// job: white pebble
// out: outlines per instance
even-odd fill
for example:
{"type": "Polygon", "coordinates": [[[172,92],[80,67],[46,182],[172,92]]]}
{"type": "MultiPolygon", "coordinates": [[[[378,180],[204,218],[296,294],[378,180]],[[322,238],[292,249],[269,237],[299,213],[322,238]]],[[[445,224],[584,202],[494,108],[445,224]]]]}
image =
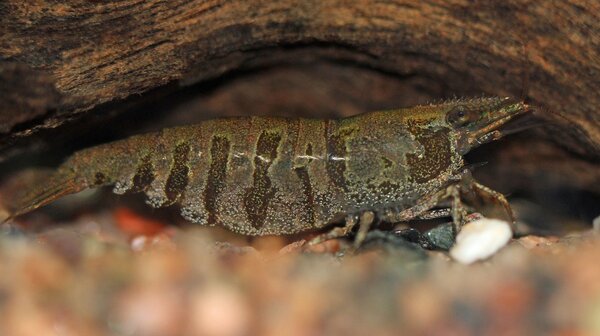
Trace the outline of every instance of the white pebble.
{"type": "Polygon", "coordinates": [[[133,238],[131,242],[131,246],[132,250],[137,252],[142,251],[147,244],[147,240],[148,240],[146,236],[141,235],[133,238]]]}
{"type": "Polygon", "coordinates": [[[451,248],[450,253],[451,257],[457,261],[464,264],[469,264],[478,260],[482,260],[491,256],[508,243],[512,236],[512,231],[509,223],[505,221],[496,219],[482,218],[465,224],[457,236],[455,245],[451,248]]]}
{"type": "Polygon", "coordinates": [[[593,221],[593,229],[596,231],[600,231],[600,215],[596,217],[593,221]]]}

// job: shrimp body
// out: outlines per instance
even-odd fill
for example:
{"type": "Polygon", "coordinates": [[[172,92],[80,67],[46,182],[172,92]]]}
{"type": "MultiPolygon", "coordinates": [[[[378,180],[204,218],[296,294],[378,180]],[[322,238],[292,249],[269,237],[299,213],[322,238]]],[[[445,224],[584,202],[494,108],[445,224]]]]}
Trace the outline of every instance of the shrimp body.
{"type": "Polygon", "coordinates": [[[199,124],[166,129],[78,151],[59,167],[45,185],[36,185],[15,208],[12,217],[25,213],[67,194],[90,188],[112,185],[115,193],[145,192],[149,206],[160,207],[178,204],[185,220],[204,225],[219,225],[235,232],[247,235],[290,234],[323,228],[350,215],[370,211],[383,218],[392,209],[396,212],[412,208],[423,199],[453,183],[456,176],[464,167],[463,154],[478,143],[469,141],[470,137],[480,138],[495,130],[488,127],[502,118],[508,119],[526,110],[525,105],[498,98],[479,98],[387,111],[373,112],[337,120],[295,119],[268,117],[243,117],[208,120],[199,124]],[[462,123],[465,114],[479,124],[475,126],[462,123]]]}

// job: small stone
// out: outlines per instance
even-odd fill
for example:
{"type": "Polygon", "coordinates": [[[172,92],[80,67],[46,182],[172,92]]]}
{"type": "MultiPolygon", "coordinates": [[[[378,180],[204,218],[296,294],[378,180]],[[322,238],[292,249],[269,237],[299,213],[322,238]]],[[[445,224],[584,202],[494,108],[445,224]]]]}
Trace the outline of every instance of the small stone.
{"type": "Polygon", "coordinates": [[[260,256],[260,254],[254,247],[250,246],[239,246],[226,242],[222,242],[216,241],[210,248],[211,253],[218,256],[222,257],[235,256],[249,255],[260,256]]]}
{"type": "Polygon", "coordinates": [[[421,235],[419,231],[413,228],[408,227],[410,228],[405,228],[395,231],[395,234],[401,237],[410,242],[417,243],[418,243],[421,238],[421,235]]]}
{"type": "Polygon", "coordinates": [[[528,249],[532,249],[545,246],[549,246],[558,242],[560,238],[551,236],[549,237],[545,237],[532,235],[528,235],[518,239],[519,244],[528,249]]]}
{"type": "Polygon", "coordinates": [[[305,252],[318,253],[329,253],[334,254],[339,252],[342,250],[342,246],[348,245],[343,243],[342,239],[331,239],[317,244],[311,245],[307,245],[303,248],[305,252]]]}
{"type": "Polygon", "coordinates": [[[183,325],[185,313],[185,298],[180,291],[164,286],[139,285],[139,284],[124,291],[116,301],[110,326],[116,334],[123,335],[175,335],[182,334],[183,325]]]}
{"type": "Polygon", "coordinates": [[[242,335],[253,334],[252,330],[253,314],[252,307],[247,300],[246,296],[236,289],[225,286],[212,285],[204,290],[197,290],[197,292],[192,294],[188,319],[189,335],[242,335]]]}
{"type": "Polygon", "coordinates": [[[431,229],[424,234],[430,242],[434,249],[438,249],[447,251],[451,248],[454,242],[453,225],[452,223],[445,223],[431,229]]]}
{"type": "MultiPolygon", "coordinates": [[[[19,227],[11,223],[4,223],[0,225],[0,236],[5,236],[13,238],[21,237],[25,237],[26,233],[19,227]]],[[[1,218],[0,221],[1,223],[1,218]]]]}
{"type": "Polygon", "coordinates": [[[131,249],[134,251],[138,252],[143,250],[147,245],[148,240],[147,236],[141,235],[134,237],[131,241],[131,249]]]}
{"type": "Polygon", "coordinates": [[[434,248],[428,238],[427,238],[417,230],[413,228],[406,228],[394,231],[395,235],[400,237],[409,242],[414,243],[419,245],[425,249],[432,249],[434,248]]]}
{"type": "Polygon", "coordinates": [[[505,221],[496,219],[483,218],[466,224],[457,235],[455,244],[450,251],[451,257],[457,261],[464,264],[469,264],[479,260],[485,259],[491,256],[508,243],[512,236],[512,231],[509,223],[505,221]]]}
{"type": "Polygon", "coordinates": [[[599,231],[600,233],[600,215],[598,216],[594,219],[592,223],[593,223],[593,228],[595,231],[599,231]]]}
{"type": "Polygon", "coordinates": [[[425,260],[427,257],[425,250],[419,245],[415,243],[412,243],[393,233],[376,230],[372,230],[367,235],[364,242],[360,247],[357,252],[361,253],[375,251],[382,252],[390,255],[394,255],[398,260],[411,261],[425,260]]]}

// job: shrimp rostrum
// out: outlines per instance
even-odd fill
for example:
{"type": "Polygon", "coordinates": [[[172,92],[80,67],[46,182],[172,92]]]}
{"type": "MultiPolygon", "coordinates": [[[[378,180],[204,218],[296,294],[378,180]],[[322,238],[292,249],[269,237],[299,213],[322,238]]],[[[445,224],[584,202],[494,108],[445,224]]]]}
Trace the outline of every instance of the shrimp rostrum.
{"type": "Polygon", "coordinates": [[[43,183],[34,185],[12,205],[11,218],[27,213],[65,195],[100,186],[114,186],[114,193],[145,192],[149,206],[160,207],[178,204],[185,220],[203,225],[219,225],[235,232],[247,235],[281,235],[321,230],[332,225],[331,230],[320,236],[320,240],[347,235],[357,223],[363,235],[374,220],[394,222],[424,217],[442,201],[450,203],[449,211],[457,232],[464,222],[465,209],[462,205],[461,196],[466,191],[490,197],[502,204],[511,217],[510,207],[502,195],[473,181],[462,157],[473,148],[504,136],[502,126],[514,118],[530,111],[528,105],[505,98],[475,98],[394,110],[373,112],[338,120],[292,119],[269,117],[241,117],[210,120],[194,125],[166,129],[82,150],[72,155],[43,183]],[[332,226],[346,220],[344,228],[332,226]]]}

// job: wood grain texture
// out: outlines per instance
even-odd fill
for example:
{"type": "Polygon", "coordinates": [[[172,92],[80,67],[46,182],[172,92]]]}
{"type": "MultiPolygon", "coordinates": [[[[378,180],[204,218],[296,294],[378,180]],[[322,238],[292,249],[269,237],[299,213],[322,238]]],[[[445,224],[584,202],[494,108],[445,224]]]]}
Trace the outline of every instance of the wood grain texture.
{"type": "MultiPolygon", "coordinates": [[[[44,116],[48,110],[56,107],[60,101],[60,96],[54,86],[53,80],[45,73],[33,69],[26,64],[9,62],[0,62],[0,93],[2,94],[0,100],[0,133],[7,133],[15,126],[44,116]]],[[[27,126],[23,129],[27,130],[27,126]]]]}
{"type": "Polygon", "coordinates": [[[521,97],[543,108],[542,114],[552,121],[570,149],[591,158],[600,158],[600,2],[593,0],[571,0],[559,2],[524,0],[510,0],[499,2],[457,0],[323,1],[143,1],[131,0],[104,2],[74,1],[58,4],[52,1],[25,2],[14,0],[0,2],[0,69],[6,68],[8,62],[40,76],[36,82],[16,73],[3,76],[2,96],[19,96],[13,87],[28,85],[41,88],[0,112],[1,128],[0,151],[6,150],[14,138],[28,136],[35,128],[52,127],[105,103],[118,101],[173,82],[185,85],[217,77],[234,70],[315,59],[324,59],[370,67],[396,75],[419,74],[447,83],[456,93],[474,92],[521,97]],[[313,48],[310,53],[302,53],[303,48],[313,48]]]}

